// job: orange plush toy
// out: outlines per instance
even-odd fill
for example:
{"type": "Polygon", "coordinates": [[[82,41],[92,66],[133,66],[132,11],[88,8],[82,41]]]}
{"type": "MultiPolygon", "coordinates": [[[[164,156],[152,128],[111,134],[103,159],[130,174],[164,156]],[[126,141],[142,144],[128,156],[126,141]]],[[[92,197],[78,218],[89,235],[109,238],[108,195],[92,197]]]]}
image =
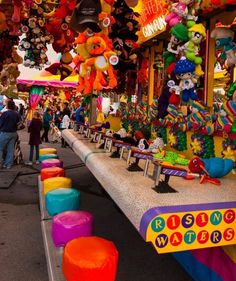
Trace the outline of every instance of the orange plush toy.
{"type": "Polygon", "coordinates": [[[87,92],[86,85],[92,85],[87,81],[91,79],[91,75],[95,70],[95,77],[93,83],[93,90],[101,90],[105,87],[114,88],[117,84],[117,80],[112,65],[114,65],[118,62],[118,58],[115,52],[111,50],[109,44],[109,40],[103,35],[99,36],[98,34],[88,38],[85,45],[90,57],[85,60],[85,62],[80,65],[80,81],[79,82],[85,85],[85,92],[87,92]],[[84,80],[82,83],[82,79],[84,80]]]}

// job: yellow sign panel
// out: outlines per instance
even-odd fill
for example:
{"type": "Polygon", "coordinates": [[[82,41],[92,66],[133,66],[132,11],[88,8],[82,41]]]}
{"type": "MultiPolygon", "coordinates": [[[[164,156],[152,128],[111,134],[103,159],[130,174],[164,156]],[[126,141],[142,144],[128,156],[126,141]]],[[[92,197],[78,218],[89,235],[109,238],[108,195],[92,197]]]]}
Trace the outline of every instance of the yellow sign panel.
{"type": "Polygon", "coordinates": [[[152,242],[158,253],[176,252],[180,251],[212,247],[236,244],[236,225],[235,221],[236,213],[236,209],[224,209],[222,210],[211,210],[197,211],[174,213],[169,213],[161,214],[152,219],[149,224],[147,229],[146,238],[147,242],[152,242]]]}
{"type": "Polygon", "coordinates": [[[140,0],[138,4],[139,5],[134,8],[134,11],[139,13],[141,17],[137,17],[141,27],[139,32],[137,33],[139,37],[139,43],[142,43],[161,33],[165,30],[166,26],[165,17],[167,15],[168,11],[168,6],[166,1],[164,0],[140,0]]]}

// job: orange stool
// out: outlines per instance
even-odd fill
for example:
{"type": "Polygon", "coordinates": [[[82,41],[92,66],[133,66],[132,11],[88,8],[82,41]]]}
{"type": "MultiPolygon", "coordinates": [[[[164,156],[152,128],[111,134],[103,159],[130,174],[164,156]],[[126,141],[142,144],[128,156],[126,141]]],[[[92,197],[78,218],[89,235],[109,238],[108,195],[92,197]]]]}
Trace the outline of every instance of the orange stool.
{"type": "Polygon", "coordinates": [[[45,168],[41,170],[41,181],[42,181],[49,178],[56,177],[63,177],[65,176],[65,172],[63,168],[57,167],[48,167],[50,168],[45,168]]]}
{"type": "Polygon", "coordinates": [[[115,281],[117,268],[118,258],[118,252],[113,242],[97,237],[83,237],[72,240],[66,244],[64,252],[63,261],[63,271],[66,281],[115,281]]]}

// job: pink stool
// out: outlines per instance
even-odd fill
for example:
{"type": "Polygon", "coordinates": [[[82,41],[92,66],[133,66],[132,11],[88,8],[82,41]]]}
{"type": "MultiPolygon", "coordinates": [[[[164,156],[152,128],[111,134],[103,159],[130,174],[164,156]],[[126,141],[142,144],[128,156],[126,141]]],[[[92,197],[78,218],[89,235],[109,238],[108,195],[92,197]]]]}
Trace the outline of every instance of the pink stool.
{"type": "Polygon", "coordinates": [[[61,160],[57,159],[45,159],[47,160],[43,160],[41,163],[41,169],[52,167],[63,167],[63,162],[61,160]]]}
{"type": "Polygon", "coordinates": [[[53,217],[52,226],[52,238],[56,247],[61,247],[65,246],[68,242],[74,239],[79,237],[92,236],[93,228],[93,216],[89,212],[81,211],[68,211],[61,213],[53,217]]]}

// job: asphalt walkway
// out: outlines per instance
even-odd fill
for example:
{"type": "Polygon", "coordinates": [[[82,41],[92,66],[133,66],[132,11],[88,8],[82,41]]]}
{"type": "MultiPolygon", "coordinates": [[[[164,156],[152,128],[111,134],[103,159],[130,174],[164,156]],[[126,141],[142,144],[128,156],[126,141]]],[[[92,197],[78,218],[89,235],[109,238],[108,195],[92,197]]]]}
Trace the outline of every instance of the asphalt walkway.
{"type": "MultiPolygon", "coordinates": [[[[75,168],[77,164],[81,163],[80,159],[68,148],[61,148],[59,144],[50,144],[50,147],[57,147],[60,158],[64,161],[66,169],[66,175],[73,179],[73,186],[81,190],[81,209],[89,211],[94,214],[95,221],[94,232],[95,235],[111,240],[116,244],[119,252],[119,261],[118,272],[116,281],[190,281],[192,280],[171,255],[167,254],[163,255],[158,255],[150,244],[146,243],[124,215],[118,209],[112,201],[103,191],[100,185],[86,167],[75,168]]],[[[23,165],[14,166],[13,170],[19,171],[20,175],[16,179],[9,189],[0,189],[0,281],[48,281],[47,270],[40,225],[39,200],[38,196],[37,181],[39,166],[27,167],[23,165]]],[[[20,132],[21,146],[26,161],[28,157],[28,134],[24,131],[20,132]]],[[[47,147],[47,144],[43,144],[42,147],[47,147]]]]}

